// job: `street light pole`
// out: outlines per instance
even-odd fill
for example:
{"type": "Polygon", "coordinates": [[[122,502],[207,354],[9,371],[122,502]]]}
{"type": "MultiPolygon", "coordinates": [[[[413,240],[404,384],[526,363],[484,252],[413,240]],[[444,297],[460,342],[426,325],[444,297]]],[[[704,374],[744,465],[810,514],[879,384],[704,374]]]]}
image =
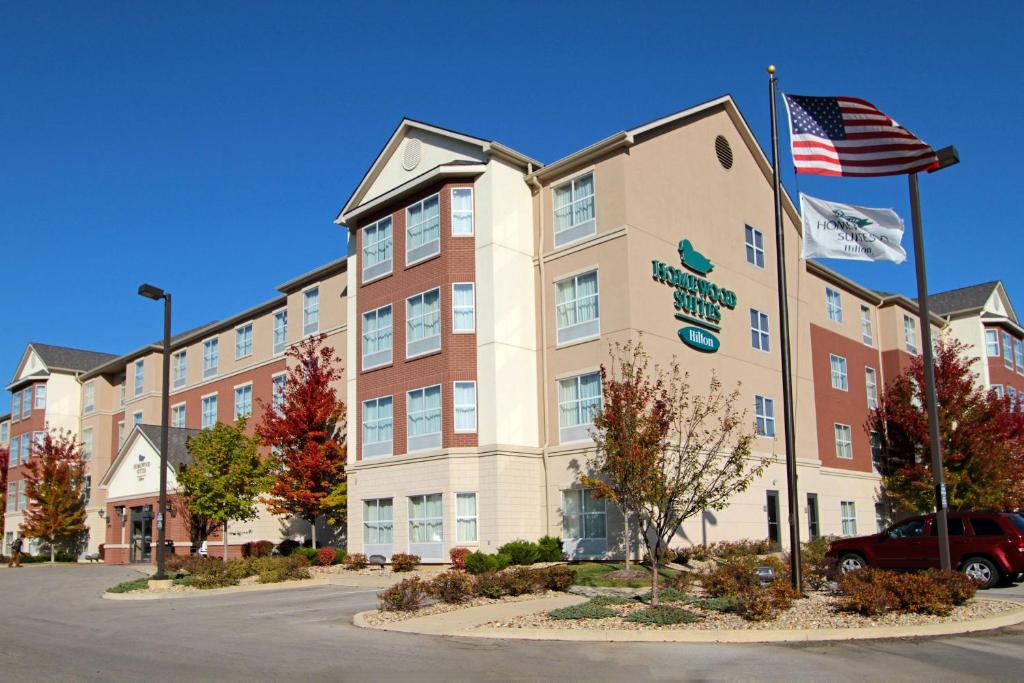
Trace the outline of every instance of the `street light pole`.
{"type": "Polygon", "coordinates": [[[138,293],[147,298],[164,301],[164,323],[162,357],[161,420],[160,445],[159,510],[157,518],[158,536],[156,553],[157,559],[157,569],[154,579],[161,580],[166,579],[165,566],[165,552],[167,496],[168,439],[169,429],[168,421],[169,409],[170,351],[171,325],[171,294],[151,285],[144,284],[139,287],[138,293]]]}

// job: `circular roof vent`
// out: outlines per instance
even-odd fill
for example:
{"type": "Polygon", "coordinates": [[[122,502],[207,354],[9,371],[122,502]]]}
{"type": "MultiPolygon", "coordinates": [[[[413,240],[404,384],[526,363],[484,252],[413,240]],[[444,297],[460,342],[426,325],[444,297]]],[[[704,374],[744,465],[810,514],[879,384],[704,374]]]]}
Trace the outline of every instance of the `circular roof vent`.
{"type": "Polygon", "coordinates": [[[718,135],[715,140],[715,150],[719,161],[723,167],[727,170],[732,167],[734,160],[733,153],[729,142],[724,136],[718,135]]]}
{"type": "Polygon", "coordinates": [[[403,168],[408,171],[415,169],[421,161],[421,142],[417,139],[410,139],[405,144],[402,162],[403,168]]]}

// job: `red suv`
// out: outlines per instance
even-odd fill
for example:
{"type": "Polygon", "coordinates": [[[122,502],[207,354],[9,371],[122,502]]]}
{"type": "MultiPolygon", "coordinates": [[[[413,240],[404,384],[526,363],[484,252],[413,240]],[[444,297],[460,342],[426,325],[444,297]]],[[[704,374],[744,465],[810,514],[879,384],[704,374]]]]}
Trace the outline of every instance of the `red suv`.
{"type": "MultiPolygon", "coordinates": [[[[1015,580],[1024,570],[1024,515],[1017,513],[948,513],[951,561],[953,566],[982,583],[982,588],[989,588],[1003,581],[1015,580]]],[[[906,518],[875,535],[840,539],[830,544],[826,558],[839,563],[840,569],[845,572],[868,566],[890,569],[909,570],[936,568],[940,566],[937,526],[934,514],[906,518]]]]}

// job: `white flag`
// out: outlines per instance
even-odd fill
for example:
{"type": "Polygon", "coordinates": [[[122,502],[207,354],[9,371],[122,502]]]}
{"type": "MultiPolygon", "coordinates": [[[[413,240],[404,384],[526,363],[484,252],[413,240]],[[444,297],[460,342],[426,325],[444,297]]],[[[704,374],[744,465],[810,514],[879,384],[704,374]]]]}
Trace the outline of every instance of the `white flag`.
{"type": "Polygon", "coordinates": [[[901,245],[904,229],[904,221],[891,209],[869,208],[826,201],[800,193],[800,197],[803,231],[803,259],[816,257],[901,263],[906,260],[906,252],[901,245]]]}

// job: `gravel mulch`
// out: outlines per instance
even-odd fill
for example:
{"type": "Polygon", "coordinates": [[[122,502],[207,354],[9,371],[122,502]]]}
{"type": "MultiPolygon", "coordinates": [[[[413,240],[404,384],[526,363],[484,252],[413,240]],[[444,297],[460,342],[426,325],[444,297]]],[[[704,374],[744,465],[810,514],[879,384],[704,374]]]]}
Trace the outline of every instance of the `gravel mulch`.
{"type": "Polygon", "coordinates": [[[437,602],[413,611],[403,612],[385,611],[381,610],[366,615],[367,622],[375,626],[390,624],[417,617],[446,613],[471,607],[512,602],[521,602],[563,595],[565,594],[553,591],[547,591],[542,593],[535,593],[516,596],[507,596],[499,599],[477,598],[458,604],[452,604],[437,602]]]}

